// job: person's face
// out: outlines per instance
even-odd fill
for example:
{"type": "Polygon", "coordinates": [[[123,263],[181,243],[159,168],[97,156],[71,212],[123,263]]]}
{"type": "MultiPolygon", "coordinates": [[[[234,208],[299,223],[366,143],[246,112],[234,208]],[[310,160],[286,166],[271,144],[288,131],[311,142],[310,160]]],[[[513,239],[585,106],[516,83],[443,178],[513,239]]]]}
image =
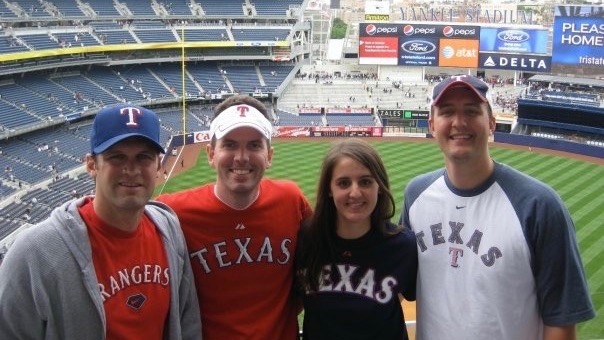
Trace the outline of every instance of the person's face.
{"type": "Polygon", "coordinates": [[[221,197],[236,196],[252,196],[256,195],[259,184],[267,168],[271,165],[273,149],[269,147],[267,142],[263,135],[255,129],[250,127],[240,127],[230,132],[222,138],[216,141],[215,147],[208,143],[207,150],[209,164],[217,171],[216,190],[221,197]]]}
{"type": "Polygon", "coordinates": [[[495,128],[495,118],[488,113],[488,104],[480,101],[473,91],[464,87],[457,87],[449,90],[445,93],[429,118],[429,125],[432,132],[445,156],[446,160],[451,162],[462,161],[482,160],[489,158],[488,147],[488,140],[495,128]]]}
{"type": "Polygon", "coordinates": [[[159,161],[159,152],[148,142],[139,138],[131,138],[120,142],[95,157],[87,155],[87,170],[96,183],[95,209],[113,213],[133,212],[142,210],[153,193],[160,166],[159,161]]]}
{"type": "Polygon", "coordinates": [[[371,173],[369,169],[350,157],[342,157],[336,164],[333,170],[332,177],[330,184],[330,195],[333,199],[337,212],[337,227],[339,231],[343,228],[360,227],[369,229],[371,214],[375,208],[377,203],[379,190],[379,185],[371,173]]]}

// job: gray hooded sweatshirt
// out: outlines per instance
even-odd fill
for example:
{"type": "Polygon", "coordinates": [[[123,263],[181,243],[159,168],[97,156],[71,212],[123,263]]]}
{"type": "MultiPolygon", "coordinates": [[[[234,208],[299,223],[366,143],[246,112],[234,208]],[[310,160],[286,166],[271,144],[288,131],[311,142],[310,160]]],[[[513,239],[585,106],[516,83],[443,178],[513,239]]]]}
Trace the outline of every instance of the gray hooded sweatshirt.
{"type": "MultiPolygon", "coordinates": [[[[9,249],[3,262],[0,266],[0,339],[85,339],[89,340],[106,339],[106,317],[93,262],[91,249],[86,226],[77,209],[83,203],[85,197],[65,203],[53,211],[48,219],[22,232],[9,249]]],[[[197,296],[185,242],[178,221],[170,208],[161,203],[151,201],[144,210],[161,233],[169,264],[170,286],[170,308],[164,329],[164,339],[201,339],[201,324],[197,296]]]]}

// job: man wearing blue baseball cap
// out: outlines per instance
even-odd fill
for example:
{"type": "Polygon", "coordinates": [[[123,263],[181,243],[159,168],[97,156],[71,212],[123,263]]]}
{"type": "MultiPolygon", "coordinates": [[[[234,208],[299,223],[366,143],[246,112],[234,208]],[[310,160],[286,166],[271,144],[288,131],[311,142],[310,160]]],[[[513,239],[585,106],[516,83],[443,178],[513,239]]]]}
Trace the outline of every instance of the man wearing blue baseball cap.
{"type": "Polygon", "coordinates": [[[86,156],[86,170],[95,181],[95,195],[72,200],[55,209],[48,219],[20,234],[8,252],[0,269],[0,339],[194,339],[201,338],[201,323],[192,273],[184,239],[177,219],[172,210],[162,203],[149,201],[154,189],[160,166],[160,155],[164,150],[160,143],[160,128],[158,116],[152,110],[128,104],[104,107],[94,119],[91,136],[91,153],[86,156]]]}
{"type": "Polygon", "coordinates": [[[429,126],[444,155],[444,168],[416,177],[406,186],[401,221],[413,229],[417,238],[419,265],[417,295],[417,339],[481,339],[498,340],[521,339],[576,339],[575,324],[593,318],[595,314],[588,290],[584,271],[575,235],[575,227],[568,210],[557,193],[545,184],[491,158],[488,148],[489,138],[495,130],[495,119],[488,98],[488,85],[480,79],[469,75],[449,77],[434,87],[429,126]]]}

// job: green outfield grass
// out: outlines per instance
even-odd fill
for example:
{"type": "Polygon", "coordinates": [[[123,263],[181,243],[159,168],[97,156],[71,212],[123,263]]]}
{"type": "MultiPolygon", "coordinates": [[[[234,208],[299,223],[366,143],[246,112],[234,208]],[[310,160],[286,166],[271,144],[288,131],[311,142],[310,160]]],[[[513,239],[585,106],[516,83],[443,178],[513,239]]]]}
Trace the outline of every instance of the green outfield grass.
{"type": "MultiPolygon", "coordinates": [[[[579,339],[604,339],[604,166],[566,158],[526,151],[520,151],[501,148],[492,148],[491,152],[494,159],[523,171],[549,184],[558,192],[569,207],[577,228],[577,235],[583,260],[587,274],[591,293],[598,315],[595,319],[579,325],[579,339]]],[[[388,170],[393,191],[397,202],[401,202],[404,189],[409,180],[419,174],[441,167],[443,163],[442,156],[436,144],[423,142],[371,141],[382,157],[388,170]]],[[[268,177],[292,179],[298,183],[313,204],[321,159],[329,146],[328,142],[305,142],[280,141],[274,141],[275,154],[272,168],[266,172],[268,177]]],[[[196,166],[184,173],[169,180],[163,191],[171,192],[214,181],[215,173],[208,165],[204,151],[196,166]]],[[[398,220],[400,205],[394,220],[398,220]]]]}

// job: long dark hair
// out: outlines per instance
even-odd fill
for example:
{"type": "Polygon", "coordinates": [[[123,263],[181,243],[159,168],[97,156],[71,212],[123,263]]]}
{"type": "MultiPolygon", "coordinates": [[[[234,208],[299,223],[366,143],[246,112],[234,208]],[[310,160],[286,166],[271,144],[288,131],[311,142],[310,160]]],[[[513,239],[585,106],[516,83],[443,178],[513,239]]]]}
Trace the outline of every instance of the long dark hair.
{"type": "Polygon", "coordinates": [[[392,235],[401,231],[401,227],[391,228],[390,221],[395,212],[395,202],[391,192],[387,173],[384,165],[377,151],[368,143],[360,139],[348,138],[335,143],[326,154],[323,161],[317,191],[314,213],[309,223],[302,227],[300,247],[298,261],[298,280],[299,288],[303,290],[317,291],[320,284],[321,273],[324,266],[335,260],[334,240],[336,235],[337,211],[333,199],[330,195],[330,185],[333,175],[333,170],[340,159],[347,157],[358,162],[369,170],[379,187],[378,197],[376,206],[370,217],[371,229],[376,229],[385,235],[392,235]]]}

